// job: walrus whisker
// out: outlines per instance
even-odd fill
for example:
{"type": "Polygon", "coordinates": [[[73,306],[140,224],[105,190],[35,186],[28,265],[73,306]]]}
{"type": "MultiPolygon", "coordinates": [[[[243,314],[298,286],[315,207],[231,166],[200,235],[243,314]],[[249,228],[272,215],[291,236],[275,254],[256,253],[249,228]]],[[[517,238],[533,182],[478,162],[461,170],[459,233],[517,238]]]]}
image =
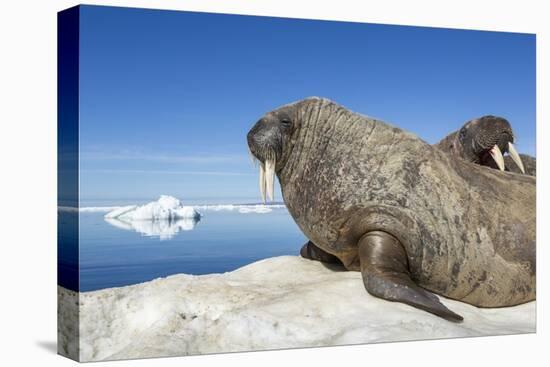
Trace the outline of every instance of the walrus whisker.
{"type": "Polygon", "coordinates": [[[254,168],[255,166],[256,168],[257,163],[257,159],[256,158],[251,151],[249,147],[248,149],[248,154],[254,168]]]}

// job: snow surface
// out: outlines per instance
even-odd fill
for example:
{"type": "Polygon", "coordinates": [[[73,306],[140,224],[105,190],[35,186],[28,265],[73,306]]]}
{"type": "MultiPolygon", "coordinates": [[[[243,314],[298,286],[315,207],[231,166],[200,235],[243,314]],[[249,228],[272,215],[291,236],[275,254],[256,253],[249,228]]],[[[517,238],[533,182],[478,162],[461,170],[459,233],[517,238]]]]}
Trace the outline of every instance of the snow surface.
{"type": "MultiPolygon", "coordinates": [[[[535,332],[535,302],[509,308],[483,309],[452,300],[441,299],[448,307],[466,318],[463,323],[453,323],[401,303],[394,303],[373,297],[365,291],[359,272],[348,272],[338,267],[331,267],[295,256],[284,256],[263,260],[228,273],[197,276],[179,274],[132,286],[80,293],[80,357],[82,361],[135,358],[321,346],[505,334],[528,333],[535,332]]],[[[59,316],[62,324],[71,320],[71,316],[61,312],[59,316]]],[[[74,293],[60,287],[60,295],[74,293]]]]}

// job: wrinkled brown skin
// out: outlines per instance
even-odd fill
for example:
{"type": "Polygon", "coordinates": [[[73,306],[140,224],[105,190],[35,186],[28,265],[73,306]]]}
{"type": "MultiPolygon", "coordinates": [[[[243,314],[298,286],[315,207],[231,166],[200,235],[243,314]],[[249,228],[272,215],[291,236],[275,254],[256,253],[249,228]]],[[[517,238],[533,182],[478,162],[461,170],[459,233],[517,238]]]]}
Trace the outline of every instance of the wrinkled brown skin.
{"type": "MultiPolygon", "coordinates": [[[[536,158],[529,155],[520,153],[519,155],[523,163],[525,171],[525,174],[531,176],[536,177],[536,158]]],[[[505,166],[507,171],[520,174],[523,174],[519,168],[508,154],[504,158],[505,166]]],[[[497,169],[496,163],[492,162],[489,166],[494,169],[497,169]]]]}
{"type": "MultiPolygon", "coordinates": [[[[510,126],[510,134],[504,134],[499,137],[497,132],[487,131],[487,125],[483,127],[478,126],[480,119],[474,119],[465,123],[460,129],[449,134],[434,146],[457,157],[459,157],[470,162],[489,167],[494,169],[498,169],[496,162],[486,154],[486,159],[481,159],[463,146],[465,142],[460,140],[460,133],[462,129],[469,130],[470,134],[475,134],[479,137],[484,135],[487,140],[496,139],[491,143],[487,144],[486,148],[488,149],[500,139],[499,147],[503,153],[508,151],[507,144],[508,141],[514,143],[513,133],[510,126]]],[[[524,167],[526,175],[536,176],[536,158],[525,154],[520,154],[524,167]]],[[[514,173],[523,174],[519,168],[509,155],[504,156],[505,166],[505,170],[514,173]]],[[[497,119],[503,119],[493,116],[489,116],[497,119]]]]}
{"type": "MultiPolygon", "coordinates": [[[[283,139],[284,148],[276,166],[276,173],[280,182],[284,201],[296,223],[310,241],[311,245],[337,258],[348,270],[359,271],[372,258],[364,258],[373,248],[379,252],[376,256],[398,273],[404,261],[411,284],[441,295],[481,307],[513,306],[535,299],[535,181],[533,177],[492,170],[457,159],[426,143],[414,135],[380,121],[352,112],[329,100],[313,97],[284,106],[265,115],[266,119],[275,119],[282,114],[293,118],[292,131],[283,139]],[[405,258],[401,258],[393,240],[402,247],[405,258]],[[381,234],[368,239],[368,233],[381,234]]],[[[399,294],[400,299],[392,299],[391,287],[379,288],[390,293],[385,295],[369,290],[368,273],[362,271],[366,289],[379,297],[411,304],[405,295],[399,294]]],[[[461,318],[439,313],[433,305],[428,311],[456,321],[461,318]]],[[[391,276],[386,272],[381,279],[392,282],[391,276]]]]}
{"type": "MultiPolygon", "coordinates": [[[[519,155],[523,163],[525,171],[525,174],[531,176],[536,177],[536,158],[525,154],[519,154],[519,155]]],[[[506,171],[515,173],[519,174],[523,174],[519,168],[509,155],[504,156],[505,169],[506,171]]],[[[498,169],[496,162],[492,161],[487,161],[484,165],[493,169],[498,169]]]]}

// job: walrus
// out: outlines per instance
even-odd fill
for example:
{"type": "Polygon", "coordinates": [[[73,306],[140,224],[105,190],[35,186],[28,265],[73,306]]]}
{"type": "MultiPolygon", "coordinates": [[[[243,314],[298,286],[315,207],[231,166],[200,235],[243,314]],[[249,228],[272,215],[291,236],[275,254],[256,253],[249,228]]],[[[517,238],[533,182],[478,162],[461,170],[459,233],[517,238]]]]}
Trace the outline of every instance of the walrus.
{"type": "Polygon", "coordinates": [[[466,122],[459,130],[452,132],[435,145],[438,148],[457,156],[470,162],[500,170],[536,176],[536,159],[528,155],[518,153],[514,145],[515,136],[508,120],[502,117],[491,115],[486,115],[466,122]],[[510,155],[503,155],[506,153],[510,155]]]}
{"type": "Polygon", "coordinates": [[[412,134],[378,120],[355,113],[325,98],[312,97],[279,107],[261,117],[247,134],[248,149],[260,165],[260,189],[265,201],[265,193],[273,201],[273,176],[278,176],[284,201],[292,217],[309,241],[300,250],[302,256],[313,260],[341,263],[348,270],[361,272],[364,285],[369,294],[391,301],[402,302],[452,321],[462,321],[462,317],[450,310],[440,302],[436,294],[481,307],[497,307],[517,305],[535,299],[535,181],[533,177],[487,169],[447,154],[412,134]]]}

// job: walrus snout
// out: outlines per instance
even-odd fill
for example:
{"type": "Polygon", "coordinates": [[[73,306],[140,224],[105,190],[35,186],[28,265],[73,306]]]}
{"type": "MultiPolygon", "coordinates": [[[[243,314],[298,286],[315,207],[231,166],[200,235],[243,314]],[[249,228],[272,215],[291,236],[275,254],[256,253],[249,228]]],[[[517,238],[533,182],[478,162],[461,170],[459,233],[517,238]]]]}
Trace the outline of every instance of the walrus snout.
{"type": "Polygon", "coordinates": [[[514,135],[510,123],[504,118],[491,115],[487,115],[471,121],[464,125],[460,131],[460,143],[465,148],[465,153],[469,160],[482,165],[497,168],[503,171],[506,169],[503,155],[508,152],[512,159],[523,173],[525,173],[523,164],[513,144],[514,140],[514,135]]]}
{"type": "Polygon", "coordinates": [[[281,129],[281,124],[277,117],[271,114],[267,114],[255,123],[247,135],[247,139],[249,150],[253,157],[259,161],[260,171],[260,178],[259,182],[261,195],[264,202],[266,198],[266,192],[269,199],[273,201],[273,194],[275,170],[276,165],[282,155],[283,141],[283,132],[281,129]]]}
{"type": "Polygon", "coordinates": [[[249,148],[255,158],[264,163],[269,159],[277,159],[280,155],[282,146],[281,139],[282,137],[277,125],[270,119],[264,117],[256,122],[256,123],[252,128],[247,135],[247,140],[249,148]]]}

